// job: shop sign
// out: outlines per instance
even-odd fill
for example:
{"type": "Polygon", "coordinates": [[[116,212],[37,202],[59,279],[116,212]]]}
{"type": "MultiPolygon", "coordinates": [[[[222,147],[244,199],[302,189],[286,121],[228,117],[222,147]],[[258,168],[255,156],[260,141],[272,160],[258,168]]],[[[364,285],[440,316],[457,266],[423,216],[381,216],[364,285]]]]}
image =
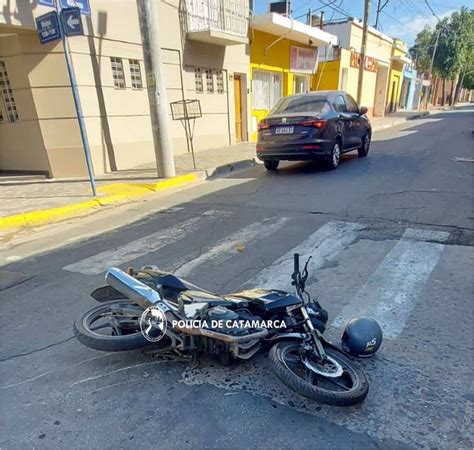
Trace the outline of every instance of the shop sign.
{"type": "MultiPolygon", "coordinates": [[[[376,58],[368,56],[365,56],[365,60],[364,69],[368,71],[375,72],[379,71],[378,70],[378,62],[376,58]]],[[[350,60],[350,66],[355,68],[359,67],[361,55],[357,52],[354,51],[356,50],[351,49],[350,60]]]]}
{"type": "Polygon", "coordinates": [[[317,65],[317,58],[318,54],[316,49],[299,47],[295,46],[291,46],[290,49],[290,72],[313,74],[311,73],[315,73],[317,65]]]}

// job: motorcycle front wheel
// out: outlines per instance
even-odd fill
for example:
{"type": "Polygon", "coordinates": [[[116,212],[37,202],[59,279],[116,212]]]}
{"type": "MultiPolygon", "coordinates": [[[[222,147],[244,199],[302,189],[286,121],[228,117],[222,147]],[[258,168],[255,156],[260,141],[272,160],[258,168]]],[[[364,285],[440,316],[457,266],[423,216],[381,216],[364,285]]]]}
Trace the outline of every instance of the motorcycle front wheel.
{"type": "Polygon", "coordinates": [[[120,299],[101,304],[91,309],[81,316],[74,324],[73,329],[75,336],[83,345],[97,350],[106,351],[123,351],[137,349],[152,344],[144,336],[140,329],[140,317],[144,310],[136,303],[127,299],[120,299]]]}
{"type": "Polygon", "coordinates": [[[359,366],[342,353],[330,347],[325,347],[325,351],[328,357],[327,361],[324,365],[317,362],[315,358],[309,359],[301,349],[301,341],[282,341],[275,344],[269,352],[269,358],[276,376],[291,389],[303,396],[325,404],[339,406],[347,406],[357,404],[363,401],[368,394],[369,386],[367,378],[359,366]]]}

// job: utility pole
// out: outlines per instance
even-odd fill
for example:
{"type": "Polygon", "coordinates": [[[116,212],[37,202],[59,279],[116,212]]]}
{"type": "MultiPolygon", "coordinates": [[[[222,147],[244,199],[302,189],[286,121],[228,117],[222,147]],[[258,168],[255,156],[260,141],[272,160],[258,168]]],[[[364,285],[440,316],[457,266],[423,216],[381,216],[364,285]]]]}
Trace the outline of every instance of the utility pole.
{"type": "Polygon", "coordinates": [[[382,0],[378,0],[376,12],[376,19],[375,21],[374,28],[378,29],[379,18],[380,14],[386,5],[388,4],[389,0],[385,0],[384,4],[382,6],[381,4],[382,0]]]}
{"type": "Polygon", "coordinates": [[[365,67],[365,61],[366,49],[368,33],[368,27],[370,4],[370,0],[365,0],[364,11],[363,31],[359,68],[358,81],[357,100],[360,105],[361,102],[362,92],[364,71],[365,67]]]}
{"type": "Polygon", "coordinates": [[[143,47],[150,110],[154,145],[158,177],[170,178],[175,176],[175,169],[172,144],[171,143],[168,109],[168,103],[162,67],[160,39],[159,41],[158,17],[156,6],[156,2],[152,0],[137,0],[137,4],[143,47]]]}
{"type": "MultiPolygon", "coordinates": [[[[435,57],[441,31],[441,26],[436,35],[436,39],[435,44],[433,50],[430,66],[429,74],[430,80],[429,94],[426,102],[426,106],[428,109],[428,103],[433,93],[433,78],[432,74],[433,70],[435,57]]],[[[443,85],[443,90],[444,90],[444,86],[443,85]]],[[[444,91],[443,92],[443,97],[444,95],[444,91]]]]}

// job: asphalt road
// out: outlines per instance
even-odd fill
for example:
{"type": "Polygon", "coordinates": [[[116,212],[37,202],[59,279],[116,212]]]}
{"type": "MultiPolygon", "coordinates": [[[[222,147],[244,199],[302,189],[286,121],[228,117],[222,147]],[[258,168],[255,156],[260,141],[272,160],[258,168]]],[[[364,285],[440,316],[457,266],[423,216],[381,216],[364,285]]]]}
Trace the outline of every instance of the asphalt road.
{"type": "Polygon", "coordinates": [[[308,164],[285,164],[277,173],[266,173],[261,166],[163,197],[37,232],[30,240],[27,253],[44,252],[25,259],[26,246],[14,246],[3,252],[0,330],[0,449],[34,448],[189,448],[203,447],[371,448],[472,448],[473,362],[473,284],[474,260],[473,163],[455,161],[456,157],[473,159],[473,110],[459,110],[430,117],[376,133],[368,159],[347,154],[338,170],[330,173],[308,164]],[[183,275],[210,290],[223,293],[258,284],[289,287],[292,249],[314,257],[308,289],[330,312],[328,335],[337,342],[343,322],[354,315],[372,315],[382,323],[387,336],[377,357],[361,362],[370,380],[370,394],[363,404],[348,408],[329,407],[301,398],[278,382],[263,355],[229,368],[207,360],[198,364],[160,359],[150,350],[115,354],[86,349],[72,337],[72,321],[96,303],[87,295],[103,282],[104,270],[112,264],[122,267],[155,264],[183,275]]]}

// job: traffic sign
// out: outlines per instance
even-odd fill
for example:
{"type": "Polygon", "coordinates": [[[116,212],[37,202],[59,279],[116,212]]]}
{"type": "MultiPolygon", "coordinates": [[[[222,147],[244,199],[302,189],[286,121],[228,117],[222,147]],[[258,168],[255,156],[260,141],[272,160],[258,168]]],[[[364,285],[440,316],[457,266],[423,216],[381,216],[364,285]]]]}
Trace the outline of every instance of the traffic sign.
{"type": "Polygon", "coordinates": [[[64,9],[74,7],[78,7],[81,13],[82,14],[87,15],[91,15],[91,11],[90,7],[89,0],[60,0],[60,5],[62,9],[64,9]]]}
{"type": "Polygon", "coordinates": [[[44,44],[56,40],[61,39],[61,34],[58,17],[56,11],[52,11],[40,16],[35,19],[37,31],[41,44],[44,44]]]}
{"type": "Polygon", "coordinates": [[[83,30],[80,10],[76,7],[72,8],[68,8],[61,11],[61,16],[63,27],[64,34],[68,36],[73,36],[84,35],[83,30]]]}
{"type": "Polygon", "coordinates": [[[55,6],[54,1],[55,0],[38,0],[38,4],[44,6],[54,7],[55,6]]]}

